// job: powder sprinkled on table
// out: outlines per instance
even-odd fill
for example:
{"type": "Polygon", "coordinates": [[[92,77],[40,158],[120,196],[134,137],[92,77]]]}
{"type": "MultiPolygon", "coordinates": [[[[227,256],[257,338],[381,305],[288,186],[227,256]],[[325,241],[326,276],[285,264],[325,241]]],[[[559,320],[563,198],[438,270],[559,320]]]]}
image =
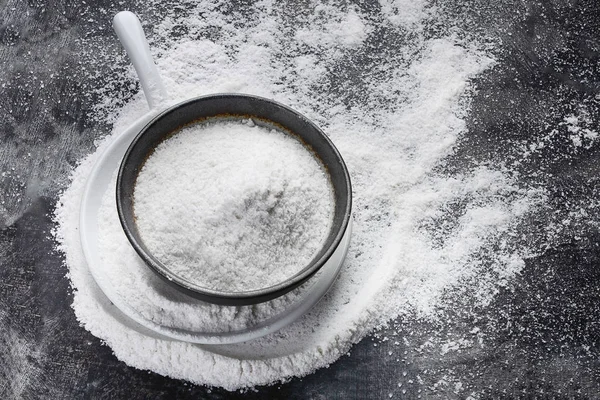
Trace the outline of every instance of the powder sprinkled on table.
{"type": "MultiPolygon", "coordinates": [[[[251,342],[214,348],[161,340],[143,335],[118,322],[105,308],[100,307],[80,247],[77,222],[79,202],[85,181],[97,153],[86,159],[74,173],[72,186],[65,192],[57,212],[58,232],[75,290],[73,307],[81,324],[107,343],[119,359],[134,367],[151,370],[164,375],[230,390],[272,383],[308,374],[333,362],[374,329],[401,315],[432,316],[448,288],[462,288],[481,303],[491,300],[497,287],[523,267],[523,240],[514,232],[538,199],[536,190],[522,190],[510,174],[483,165],[462,174],[446,174],[440,166],[467,129],[463,118],[468,109],[469,80],[494,63],[483,51],[435,29],[424,29],[426,22],[440,17],[422,1],[401,0],[382,6],[376,16],[347,5],[318,4],[312,11],[296,15],[270,1],[254,3],[243,13],[226,13],[212,1],[184,2],[187,6],[161,16],[156,31],[164,56],[157,62],[174,102],[196,95],[223,92],[244,92],[271,98],[295,108],[322,127],[343,154],[353,180],[354,229],[351,248],[336,284],[324,299],[303,318],[280,331],[251,342]],[[349,36],[340,38],[341,27],[349,36]]],[[[118,111],[113,136],[123,130],[148,109],[140,93],[118,111]]]]}

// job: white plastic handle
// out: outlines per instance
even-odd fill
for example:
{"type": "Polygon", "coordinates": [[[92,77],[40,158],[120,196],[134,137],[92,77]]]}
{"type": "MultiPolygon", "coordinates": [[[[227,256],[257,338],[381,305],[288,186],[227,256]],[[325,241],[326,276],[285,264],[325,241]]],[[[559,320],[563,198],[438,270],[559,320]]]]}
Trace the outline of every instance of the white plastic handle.
{"type": "Polygon", "coordinates": [[[121,43],[125,49],[136,71],[148,104],[151,109],[157,107],[167,99],[167,93],[157,68],[150,53],[150,49],[140,22],[136,15],[129,11],[122,11],[115,15],[113,22],[113,27],[121,43]]]}

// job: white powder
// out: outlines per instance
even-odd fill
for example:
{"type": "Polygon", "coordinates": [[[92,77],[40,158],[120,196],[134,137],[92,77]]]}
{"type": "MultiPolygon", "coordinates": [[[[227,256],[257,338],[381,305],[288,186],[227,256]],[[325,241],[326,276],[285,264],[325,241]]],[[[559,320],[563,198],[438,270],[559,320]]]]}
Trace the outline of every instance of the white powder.
{"type": "Polygon", "coordinates": [[[122,299],[126,299],[129,306],[142,317],[161,326],[203,333],[214,333],[238,331],[251,327],[274,316],[294,303],[304,294],[306,289],[310,287],[311,281],[287,294],[271,301],[251,306],[231,307],[223,307],[203,302],[183,294],[160,279],[145,265],[131,246],[122,229],[117,213],[115,200],[116,172],[109,187],[104,195],[98,216],[98,227],[100,262],[115,294],[122,299]]]}
{"type": "Polygon", "coordinates": [[[333,190],[323,166],[299,140],[282,131],[247,123],[230,121],[202,123],[185,128],[159,145],[144,164],[136,181],[134,193],[134,210],[140,235],[150,252],[168,268],[179,276],[197,285],[216,290],[241,292],[269,287],[282,282],[306,267],[321,248],[328,235],[334,211],[333,190]]]}
{"type": "MultiPolygon", "coordinates": [[[[74,290],[74,308],[81,325],[110,345],[117,357],[132,366],[197,383],[234,389],[277,382],[295,376],[303,376],[332,363],[375,328],[400,315],[413,314],[425,318],[433,314],[444,291],[468,281],[482,303],[489,301],[499,286],[522,268],[523,251],[513,230],[539,196],[519,188],[511,174],[482,166],[464,175],[448,176],[435,171],[466,129],[462,117],[468,109],[469,80],[493,63],[485,54],[450,37],[428,39],[422,34],[420,22],[429,16],[421,1],[384,1],[384,18],[367,18],[353,8],[321,4],[315,12],[291,16],[283,3],[260,1],[245,14],[226,15],[212,1],[188,2],[180,10],[160,15],[157,30],[164,55],[157,63],[174,100],[214,92],[237,91],[270,97],[294,107],[323,127],[343,154],[352,176],[354,195],[354,230],[351,247],[339,278],[330,293],[306,316],[279,332],[251,342],[236,345],[200,346],[161,340],[139,334],[118,321],[97,292],[82,255],[77,231],[79,203],[87,176],[104,143],[75,170],[71,187],[64,193],[55,215],[59,223],[58,238],[65,253],[74,290]],[[172,32],[184,25],[186,36],[173,41],[172,32]],[[378,35],[383,31],[397,39],[387,42],[378,35]],[[342,26],[349,36],[342,39],[338,33],[342,26]],[[372,58],[364,58],[363,48],[368,48],[372,58]],[[321,39],[317,42],[308,40],[312,33],[321,39]],[[351,74],[353,86],[346,81],[351,74]]],[[[146,111],[143,95],[139,94],[121,110],[112,135],[116,135],[146,111]]],[[[188,305],[174,302],[163,318],[185,310],[188,305]]],[[[136,284],[146,281],[147,276],[131,272],[136,284]]],[[[114,247],[115,258],[127,251],[114,247]]],[[[115,279],[125,276],[116,271],[115,279]]]]}

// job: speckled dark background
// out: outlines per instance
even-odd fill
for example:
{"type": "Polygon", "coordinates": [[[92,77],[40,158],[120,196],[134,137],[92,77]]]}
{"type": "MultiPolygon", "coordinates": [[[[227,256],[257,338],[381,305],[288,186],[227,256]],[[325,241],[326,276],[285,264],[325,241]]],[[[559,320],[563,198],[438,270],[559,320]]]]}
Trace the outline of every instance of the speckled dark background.
{"type": "MultiPolygon", "coordinates": [[[[442,166],[448,172],[462,172],[477,164],[508,165],[525,180],[548,188],[549,211],[530,223],[529,239],[546,235],[545,227],[585,204],[592,222],[581,221],[554,233],[553,246],[527,261],[523,272],[488,305],[471,308],[467,292],[458,304],[455,296],[445,306],[446,322],[438,324],[401,319],[388,329],[362,341],[336,363],[305,378],[240,394],[200,387],[125,366],[112,355],[110,349],[78,325],[70,305],[72,299],[62,255],[54,250],[52,211],[60,192],[67,184],[68,172],[78,159],[93,150],[93,141],[109,129],[92,118],[97,99],[90,88],[102,85],[118,94],[134,81],[123,81],[121,87],[108,78],[126,64],[110,26],[110,16],[127,7],[151,22],[152,11],[129,0],[119,3],[110,1],[0,1],[0,334],[0,398],[127,398],[276,398],[353,399],[398,397],[453,398],[518,398],[600,398],[600,237],[595,199],[599,199],[600,145],[574,152],[558,143],[524,162],[515,143],[531,143],[559,126],[565,115],[584,108],[589,115],[588,128],[600,131],[600,3],[593,0],[498,1],[468,0],[433,1],[464,33],[492,42],[498,63],[477,79],[471,114],[467,118],[469,131],[452,157],[442,166]],[[486,339],[464,351],[443,353],[438,346],[422,346],[434,332],[436,337],[459,338],[482,336],[486,339]],[[89,44],[96,42],[107,55],[105,66],[85,59],[89,44]]],[[[355,2],[364,12],[377,13],[378,5],[373,2],[355,2]]],[[[251,1],[235,1],[232,8],[246,8],[251,1]]],[[[311,7],[303,2],[290,2],[289,7],[311,7]]],[[[445,25],[430,28],[444,31],[445,25]]]]}

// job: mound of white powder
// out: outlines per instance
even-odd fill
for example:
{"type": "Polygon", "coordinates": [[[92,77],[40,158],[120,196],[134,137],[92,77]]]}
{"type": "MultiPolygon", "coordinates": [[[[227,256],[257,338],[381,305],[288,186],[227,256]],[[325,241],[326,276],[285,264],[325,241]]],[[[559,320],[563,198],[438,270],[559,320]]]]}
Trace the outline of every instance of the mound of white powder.
{"type": "MultiPolygon", "coordinates": [[[[164,55],[157,62],[174,102],[196,95],[220,92],[245,92],[272,98],[293,107],[321,125],[344,156],[353,181],[354,229],[350,251],[336,284],[324,299],[302,319],[278,332],[251,342],[236,345],[204,346],[161,340],[138,333],[117,320],[104,303],[87,268],[80,246],[77,220],[80,202],[88,172],[107,142],[147,111],[143,96],[139,93],[120,111],[111,136],[75,170],[71,186],[65,191],[56,212],[58,239],[64,252],[74,290],[74,310],[81,324],[111,347],[117,357],[132,366],[200,384],[233,389],[268,384],[311,373],[337,360],[355,343],[391,319],[407,313],[424,318],[432,316],[443,293],[462,282],[473,282],[469,288],[483,304],[492,299],[497,287],[520,270],[523,263],[515,227],[536,201],[536,194],[520,189],[510,174],[481,165],[466,174],[449,176],[435,171],[466,130],[462,117],[468,110],[469,80],[486,69],[493,62],[482,52],[451,37],[427,37],[422,26],[424,20],[435,17],[426,11],[424,3],[405,0],[384,2],[379,14],[367,17],[351,6],[318,4],[312,12],[292,15],[275,2],[260,1],[244,14],[223,13],[222,5],[207,1],[185,3],[177,12],[164,10],[157,28],[164,55]]],[[[167,317],[188,306],[173,301],[167,317]]],[[[136,281],[146,281],[145,275],[136,274],[136,281]]]]}
{"type": "Polygon", "coordinates": [[[299,140],[285,132],[257,125],[253,122],[225,121],[198,123],[183,129],[159,144],[145,162],[136,180],[134,191],[134,212],[139,233],[148,250],[172,272],[194,284],[215,290],[240,292],[265,288],[283,282],[306,267],[321,248],[328,235],[334,211],[333,189],[323,166],[299,140]]]}
{"type": "MultiPolygon", "coordinates": [[[[117,212],[115,199],[116,171],[109,188],[104,194],[98,216],[98,244],[101,268],[108,279],[114,294],[127,303],[130,308],[142,318],[164,327],[205,334],[238,331],[253,327],[262,322],[279,315],[304,296],[313,283],[312,279],[305,284],[283,296],[267,302],[250,306],[224,307],[200,301],[182,293],[166,283],[147,266],[131,246],[122,229],[117,212]]],[[[318,280],[318,273],[314,278],[318,280]]]]}

